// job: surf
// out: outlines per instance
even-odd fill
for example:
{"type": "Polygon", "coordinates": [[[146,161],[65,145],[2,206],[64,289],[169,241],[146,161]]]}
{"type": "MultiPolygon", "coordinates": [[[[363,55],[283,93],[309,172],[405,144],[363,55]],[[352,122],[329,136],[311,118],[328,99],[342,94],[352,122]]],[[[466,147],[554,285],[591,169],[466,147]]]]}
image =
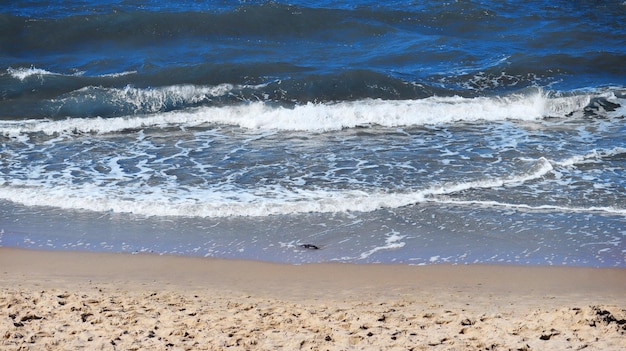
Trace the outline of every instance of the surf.
{"type": "MultiPolygon", "coordinates": [[[[104,134],[148,128],[189,128],[212,125],[225,125],[257,130],[324,132],[375,126],[392,127],[408,127],[462,123],[507,121],[539,121],[549,118],[565,118],[584,115],[593,100],[603,99],[621,107],[625,100],[617,98],[614,93],[581,93],[564,96],[553,96],[548,92],[538,89],[534,92],[501,96],[465,98],[457,96],[447,97],[431,97],[413,100],[392,100],[372,99],[323,103],[309,103],[287,107],[261,101],[221,106],[198,107],[175,111],[107,118],[98,117],[86,118],[68,118],[59,120],[41,119],[0,121],[0,135],[14,138],[34,134],[59,135],[104,134]]],[[[131,88],[116,92],[119,98],[127,99],[134,106],[152,105],[148,109],[158,109],[164,100],[192,102],[211,96],[226,94],[235,88],[226,84],[210,87],[178,86],[151,92],[146,92],[131,88]]],[[[622,109],[617,109],[615,115],[619,115],[622,109]]]]}

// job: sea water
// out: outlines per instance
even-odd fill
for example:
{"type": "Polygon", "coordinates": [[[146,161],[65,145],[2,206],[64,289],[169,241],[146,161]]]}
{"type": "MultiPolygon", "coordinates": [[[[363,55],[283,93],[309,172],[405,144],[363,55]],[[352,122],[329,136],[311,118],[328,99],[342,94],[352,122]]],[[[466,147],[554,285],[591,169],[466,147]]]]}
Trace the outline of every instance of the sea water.
{"type": "Polygon", "coordinates": [[[173,254],[286,262],[480,263],[539,264],[626,267],[626,15],[624,1],[481,1],[425,2],[227,1],[205,2],[116,1],[28,2],[0,4],[0,245],[12,247],[173,254]]]}

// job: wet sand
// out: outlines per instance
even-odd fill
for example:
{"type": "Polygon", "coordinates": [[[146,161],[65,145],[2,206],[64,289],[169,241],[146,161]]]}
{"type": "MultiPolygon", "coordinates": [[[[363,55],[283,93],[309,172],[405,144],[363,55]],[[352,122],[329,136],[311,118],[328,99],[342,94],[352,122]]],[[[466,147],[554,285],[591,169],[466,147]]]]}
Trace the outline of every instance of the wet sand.
{"type": "Polygon", "coordinates": [[[626,348],[626,269],[476,265],[458,266],[443,265],[423,266],[330,264],[292,265],[186,257],[75,252],[41,251],[0,248],[0,350],[13,350],[347,350],[618,350],[626,348]]]}

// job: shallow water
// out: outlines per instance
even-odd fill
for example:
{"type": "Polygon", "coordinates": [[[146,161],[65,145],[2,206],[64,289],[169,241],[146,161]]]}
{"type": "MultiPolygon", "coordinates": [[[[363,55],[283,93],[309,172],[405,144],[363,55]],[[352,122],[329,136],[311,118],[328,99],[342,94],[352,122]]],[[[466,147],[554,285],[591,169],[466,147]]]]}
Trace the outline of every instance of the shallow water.
{"type": "Polygon", "coordinates": [[[293,263],[331,261],[359,262],[556,264],[624,267],[626,259],[626,184],[625,180],[626,52],[626,6],[620,2],[462,2],[408,5],[396,2],[264,2],[193,4],[182,2],[109,2],[96,6],[78,0],[70,4],[25,2],[3,6],[0,48],[0,245],[7,246],[162,253],[255,259],[293,263]]]}

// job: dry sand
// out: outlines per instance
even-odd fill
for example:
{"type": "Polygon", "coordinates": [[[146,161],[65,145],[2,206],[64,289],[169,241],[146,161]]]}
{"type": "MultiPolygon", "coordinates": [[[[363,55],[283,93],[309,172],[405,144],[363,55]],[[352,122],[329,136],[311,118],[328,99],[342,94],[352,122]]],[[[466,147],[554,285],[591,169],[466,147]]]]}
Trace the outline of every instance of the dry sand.
{"type": "Polygon", "coordinates": [[[0,350],[353,350],[626,350],[626,269],[602,269],[559,267],[465,266],[421,266],[325,264],[295,266],[266,263],[163,256],[37,251],[0,248],[0,350]]]}

